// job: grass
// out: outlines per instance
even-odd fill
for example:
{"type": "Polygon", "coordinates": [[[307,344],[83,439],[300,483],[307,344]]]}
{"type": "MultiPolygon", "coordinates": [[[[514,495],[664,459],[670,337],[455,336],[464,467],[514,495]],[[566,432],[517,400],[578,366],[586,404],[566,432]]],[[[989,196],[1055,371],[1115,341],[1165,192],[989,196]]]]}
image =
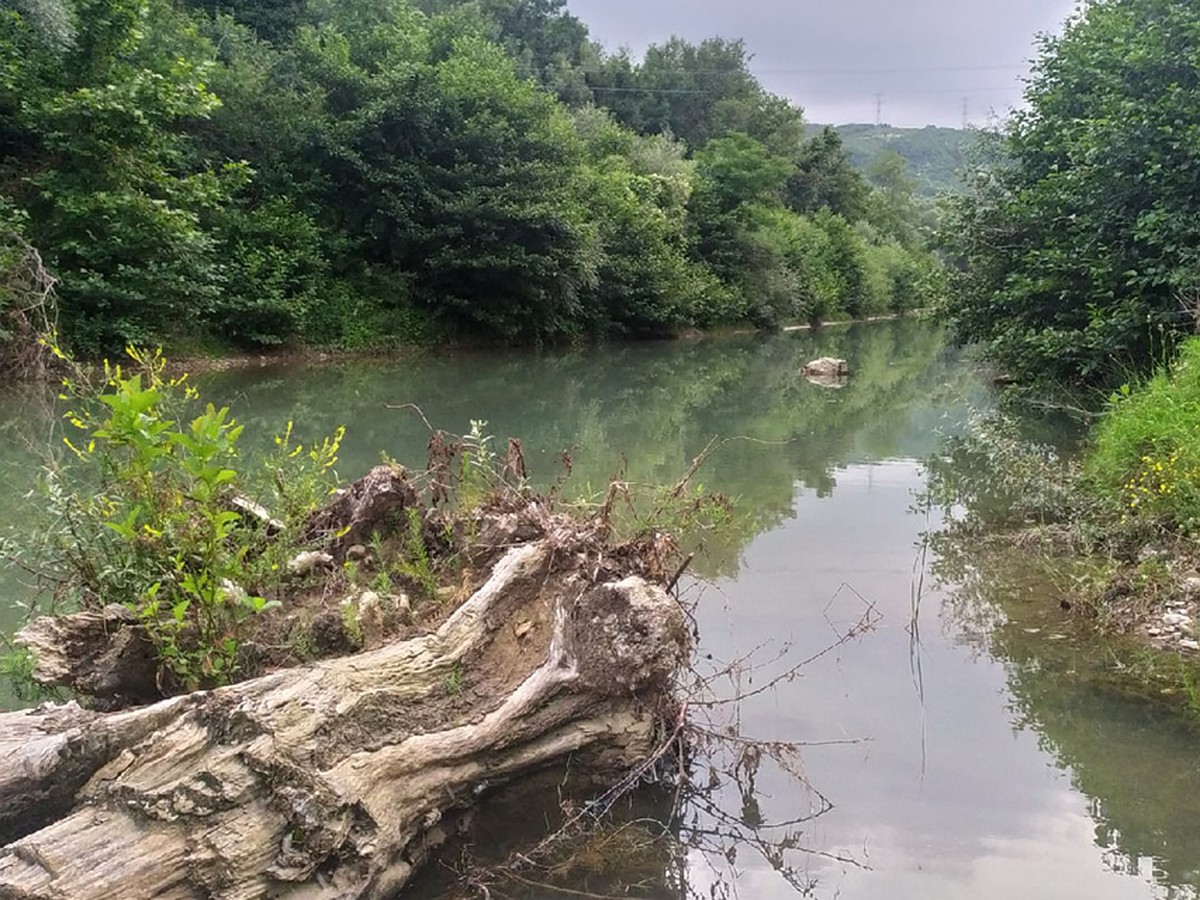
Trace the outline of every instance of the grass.
{"type": "Polygon", "coordinates": [[[1177,362],[1169,369],[1164,368],[1140,386],[1125,385],[1111,400],[1108,413],[1096,426],[1084,469],[1087,488],[1123,520],[1139,519],[1190,535],[1200,532],[1200,339],[1193,339],[1185,345],[1177,362]]]}

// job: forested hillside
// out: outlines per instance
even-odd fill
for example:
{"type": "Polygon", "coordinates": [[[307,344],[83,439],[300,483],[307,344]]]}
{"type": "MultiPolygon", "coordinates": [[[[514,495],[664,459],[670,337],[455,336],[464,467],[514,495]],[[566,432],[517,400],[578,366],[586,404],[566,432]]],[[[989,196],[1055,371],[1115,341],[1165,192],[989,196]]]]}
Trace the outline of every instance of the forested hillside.
{"type": "Polygon", "coordinates": [[[781,322],[906,308],[924,302],[939,280],[920,229],[906,219],[906,185],[875,191],[854,169],[833,132],[806,138],[800,108],[764,91],[749,71],[739,41],[664,42],[640,60],[603,51],[559,0],[16,0],[0,13],[0,249],[0,342],[21,340],[14,313],[24,303],[16,263],[33,246],[58,280],[59,320],[66,343],[86,355],[157,341],[230,348],[295,343],[352,347],[452,339],[532,342],[662,333],[735,321],[771,327],[781,322]]]}
{"type": "MultiPolygon", "coordinates": [[[[935,126],[919,128],[901,128],[888,125],[846,124],[835,127],[854,166],[861,171],[867,171],[882,152],[892,151],[904,159],[917,183],[917,191],[921,196],[932,197],[944,191],[959,193],[963,190],[962,173],[967,161],[967,149],[975,136],[974,132],[935,126]]],[[[824,126],[808,125],[810,135],[818,134],[824,126]]]]}

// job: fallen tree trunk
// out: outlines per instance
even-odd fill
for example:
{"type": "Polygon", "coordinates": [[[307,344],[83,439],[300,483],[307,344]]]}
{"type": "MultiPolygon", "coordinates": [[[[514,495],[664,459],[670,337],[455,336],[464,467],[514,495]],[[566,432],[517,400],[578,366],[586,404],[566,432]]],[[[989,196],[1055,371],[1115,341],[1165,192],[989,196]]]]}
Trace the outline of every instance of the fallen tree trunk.
{"type": "Polygon", "coordinates": [[[346,898],[390,896],[403,886],[443,834],[442,816],[472,803],[487,787],[586,750],[599,763],[628,768],[650,752],[674,676],[687,651],[688,633],[679,606],[662,588],[634,575],[597,584],[589,575],[598,569],[587,553],[558,536],[507,549],[478,590],[434,633],[375,651],[279,672],[223,689],[178,697],[136,710],[103,714],[68,705],[0,716],[0,898],[346,898]]]}

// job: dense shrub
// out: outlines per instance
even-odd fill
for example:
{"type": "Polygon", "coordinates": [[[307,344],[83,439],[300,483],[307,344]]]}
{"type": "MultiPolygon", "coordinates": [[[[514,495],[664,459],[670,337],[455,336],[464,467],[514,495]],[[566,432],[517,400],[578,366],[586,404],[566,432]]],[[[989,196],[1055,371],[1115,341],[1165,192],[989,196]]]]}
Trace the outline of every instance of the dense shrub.
{"type": "Polygon", "coordinates": [[[963,272],[944,314],[962,341],[978,342],[1016,378],[1099,383],[1118,381],[1130,370],[1145,372],[1168,356],[1183,335],[1193,330],[1200,262],[1195,173],[1200,162],[1200,5],[1169,0],[1100,0],[1082,5],[1060,36],[1044,38],[1023,111],[1014,114],[970,181],[971,194],[952,203],[944,235],[948,251],[963,272]]]}
{"type": "Polygon", "coordinates": [[[739,41],[667,42],[636,65],[626,55],[603,56],[561,2],[433,0],[328,4],[297,0],[267,5],[153,0],[46,0],[0,12],[0,200],[25,219],[27,234],[59,278],[64,341],[90,356],[165,339],[241,348],[299,342],[356,347],[457,336],[504,341],[574,340],[607,334],[658,335],[697,325],[752,322],[767,329],[791,320],[904,308],[913,281],[891,244],[916,255],[909,183],[898,170],[874,190],[853,170],[834,132],[805,141],[799,108],[761,90],[739,41]],[[635,96],[628,87],[660,85],[666,79],[698,86],[635,96]]]}
{"type": "Polygon", "coordinates": [[[1085,467],[1093,490],[1124,516],[1145,518],[1194,532],[1200,529],[1200,338],[1186,342],[1180,357],[1169,370],[1164,369],[1138,387],[1125,386],[1113,396],[1107,413],[1094,430],[1094,442],[1085,467]]]}

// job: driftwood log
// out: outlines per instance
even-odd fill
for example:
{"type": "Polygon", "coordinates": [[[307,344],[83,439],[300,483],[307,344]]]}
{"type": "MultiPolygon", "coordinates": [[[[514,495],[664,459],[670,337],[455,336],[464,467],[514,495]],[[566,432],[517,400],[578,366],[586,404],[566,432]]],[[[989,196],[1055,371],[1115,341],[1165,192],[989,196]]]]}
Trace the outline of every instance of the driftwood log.
{"type": "Polygon", "coordinates": [[[651,751],[673,678],[687,651],[688,632],[676,602],[660,587],[634,575],[598,582],[586,552],[558,535],[506,549],[475,593],[434,633],[366,653],[283,671],[217,690],[178,697],[133,710],[103,714],[70,704],[0,715],[0,898],[369,898],[394,896],[444,835],[449,811],[466,808],[489,787],[581,752],[603,766],[629,767],[651,751]]]}

